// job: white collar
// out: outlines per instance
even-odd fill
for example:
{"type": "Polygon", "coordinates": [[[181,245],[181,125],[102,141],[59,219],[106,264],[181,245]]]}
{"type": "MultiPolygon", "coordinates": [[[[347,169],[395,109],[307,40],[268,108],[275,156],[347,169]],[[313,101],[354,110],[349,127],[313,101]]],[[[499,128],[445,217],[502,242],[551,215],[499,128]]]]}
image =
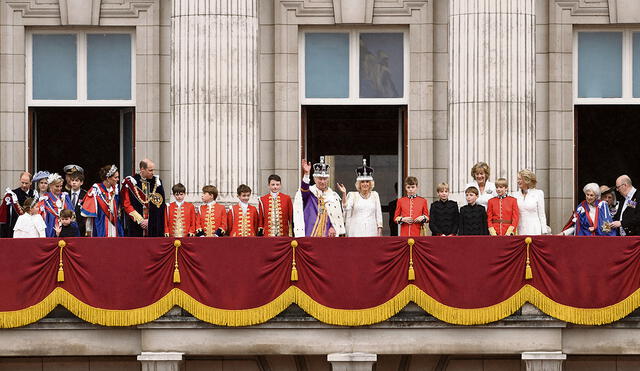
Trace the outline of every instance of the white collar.
{"type": "Polygon", "coordinates": [[[270,194],[273,198],[277,198],[280,192],[277,192],[273,193],[275,192],[270,192],[270,194]]]}
{"type": "Polygon", "coordinates": [[[206,206],[211,206],[217,203],[216,202],[215,200],[212,201],[208,203],[205,203],[206,206]]]}
{"type": "Polygon", "coordinates": [[[632,199],[635,194],[636,190],[635,186],[634,188],[633,186],[632,188],[628,194],[628,195],[624,198],[628,200],[632,199]]]}
{"type": "Polygon", "coordinates": [[[176,201],[176,205],[179,207],[180,207],[184,204],[184,200],[181,202],[176,201]]]}

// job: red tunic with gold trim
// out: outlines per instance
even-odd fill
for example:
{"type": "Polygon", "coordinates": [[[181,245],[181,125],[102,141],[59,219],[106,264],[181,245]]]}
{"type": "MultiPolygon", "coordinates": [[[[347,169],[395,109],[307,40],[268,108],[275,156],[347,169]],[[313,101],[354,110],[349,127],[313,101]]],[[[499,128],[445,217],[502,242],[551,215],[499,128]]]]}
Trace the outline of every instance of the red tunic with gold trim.
{"type": "Polygon", "coordinates": [[[173,202],[166,208],[165,223],[165,228],[164,232],[166,237],[183,237],[193,235],[196,233],[197,219],[194,205],[188,202],[184,202],[179,206],[177,202],[173,202]]]}
{"type": "Polygon", "coordinates": [[[229,235],[233,237],[244,236],[256,236],[260,225],[260,216],[256,207],[248,204],[246,212],[243,211],[240,205],[237,204],[232,206],[227,215],[228,217],[229,235]]]}
{"type": "Polygon", "coordinates": [[[519,220],[519,211],[516,198],[509,196],[500,197],[500,195],[492,198],[488,201],[487,212],[487,220],[490,234],[503,236],[509,234],[515,234],[519,220]]]}
{"type": "Polygon", "coordinates": [[[418,196],[413,197],[403,197],[398,199],[394,218],[395,222],[399,224],[399,236],[420,236],[426,234],[426,229],[425,227],[429,220],[428,203],[426,199],[418,196]],[[420,223],[404,223],[400,220],[405,217],[411,217],[413,220],[421,216],[425,216],[426,218],[424,222],[420,223]]]}
{"type": "Polygon", "coordinates": [[[226,233],[228,229],[227,224],[227,214],[224,206],[223,205],[213,202],[209,204],[201,205],[198,210],[196,228],[202,230],[206,237],[214,237],[217,229],[221,229],[223,233],[226,233]]]}
{"type": "Polygon", "coordinates": [[[292,236],[292,232],[293,206],[291,197],[285,194],[280,193],[279,192],[275,198],[270,194],[262,196],[259,200],[259,212],[261,220],[261,227],[263,230],[265,236],[292,236]]]}

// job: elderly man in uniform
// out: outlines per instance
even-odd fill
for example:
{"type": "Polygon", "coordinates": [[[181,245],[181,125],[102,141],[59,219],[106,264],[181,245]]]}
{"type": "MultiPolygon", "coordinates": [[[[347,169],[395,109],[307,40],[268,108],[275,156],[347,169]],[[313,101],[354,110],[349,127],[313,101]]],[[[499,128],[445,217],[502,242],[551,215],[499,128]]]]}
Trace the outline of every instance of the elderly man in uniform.
{"type": "Polygon", "coordinates": [[[155,169],[155,164],[149,159],[143,159],[140,163],[139,173],[125,178],[123,182],[122,195],[122,202],[128,218],[126,218],[127,236],[132,237],[164,237],[165,195],[161,180],[158,175],[154,175],[155,169]]]}
{"type": "Polygon", "coordinates": [[[22,214],[22,207],[26,199],[34,197],[34,191],[31,187],[32,175],[28,172],[25,171],[20,174],[19,187],[12,190],[8,188],[6,190],[1,205],[4,209],[0,211],[0,237],[13,237],[13,229],[19,216],[22,214]]]}
{"type": "Polygon", "coordinates": [[[302,166],[304,173],[300,188],[296,194],[294,202],[294,231],[296,237],[302,237],[306,236],[317,237],[333,237],[345,234],[345,229],[340,196],[329,187],[329,165],[325,163],[324,156],[320,156],[320,162],[313,165],[314,172],[313,174],[315,185],[310,186],[310,176],[311,164],[303,159],[302,166]]]}

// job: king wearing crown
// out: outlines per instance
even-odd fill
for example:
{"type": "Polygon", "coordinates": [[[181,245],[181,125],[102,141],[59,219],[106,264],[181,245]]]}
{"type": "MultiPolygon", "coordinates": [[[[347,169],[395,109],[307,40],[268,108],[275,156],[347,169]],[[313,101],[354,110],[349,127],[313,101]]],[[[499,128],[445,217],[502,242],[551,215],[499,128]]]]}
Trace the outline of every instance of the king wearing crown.
{"type": "Polygon", "coordinates": [[[320,156],[320,162],[313,165],[315,185],[310,186],[310,176],[311,164],[303,159],[302,166],[304,173],[300,188],[295,196],[294,203],[294,231],[295,237],[302,237],[306,236],[317,237],[332,237],[345,234],[345,229],[340,196],[329,187],[329,165],[325,163],[324,156],[320,156]]]}

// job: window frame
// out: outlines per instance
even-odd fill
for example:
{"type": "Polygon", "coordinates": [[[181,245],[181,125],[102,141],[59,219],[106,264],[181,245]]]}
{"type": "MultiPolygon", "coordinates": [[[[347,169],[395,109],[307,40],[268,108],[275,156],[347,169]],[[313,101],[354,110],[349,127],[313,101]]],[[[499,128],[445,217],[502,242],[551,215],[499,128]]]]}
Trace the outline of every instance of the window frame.
{"type": "Polygon", "coordinates": [[[26,35],[26,46],[25,55],[26,59],[25,74],[25,92],[27,107],[68,106],[109,107],[107,106],[120,107],[135,106],[136,102],[136,31],[129,28],[110,28],[108,29],[88,29],[78,30],[74,29],[48,28],[42,28],[29,30],[26,35]],[[88,81],[87,70],[88,66],[87,57],[87,34],[128,34],[131,38],[131,99],[127,100],[88,100],[88,81]],[[32,78],[33,70],[33,36],[39,34],[72,34],[76,36],[76,47],[77,53],[76,57],[77,71],[77,98],[74,100],[57,100],[33,99],[33,82],[32,78]]]}
{"type": "Polygon", "coordinates": [[[611,27],[602,28],[590,27],[575,28],[573,34],[573,94],[574,104],[579,105],[592,105],[597,104],[601,105],[622,104],[640,104],[640,97],[633,97],[633,33],[640,33],[640,28],[633,28],[611,27]],[[622,33],[622,64],[621,68],[622,74],[622,98],[582,98],[578,96],[579,81],[578,68],[579,59],[578,40],[580,32],[618,32],[622,33]]]}
{"type": "Polygon", "coordinates": [[[410,64],[409,37],[407,28],[377,28],[371,27],[339,28],[307,27],[299,31],[298,47],[299,55],[298,61],[299,93],[300,104],[305,105],[347,105],[364,104],[387,105],[407,105],[409,100],[410,64]],[[345,33],[349,35],[349,94],[348,98],[306,98],[305,72],[305,37],[307,33],[345,33]],[[403,37],[403,96],[399,98],[360,98],[360,77],[359,64],[360,54],[359,41],[361,33],[401,33],[403,37]]]}

